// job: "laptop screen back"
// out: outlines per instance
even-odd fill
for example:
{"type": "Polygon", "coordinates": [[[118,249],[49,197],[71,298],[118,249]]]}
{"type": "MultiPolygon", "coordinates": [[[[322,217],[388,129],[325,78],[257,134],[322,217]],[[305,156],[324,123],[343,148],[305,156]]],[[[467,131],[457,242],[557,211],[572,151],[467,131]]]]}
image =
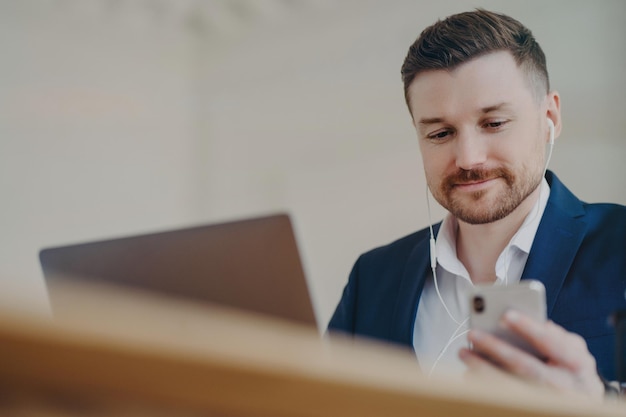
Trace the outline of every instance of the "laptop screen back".
{"type": "MultiPolygon", "coordinates": [[[[57,279],[95,280],[203,302],[209,302],[273,316],[315,326],[316,321],[290,219],[286,214],[272,216],[115,239],[44,249],[40,253],[40,260],[46,281],[52,283],[57,279]]],[[[55,301],[52,295],[51,301],[53,310],[55,301]]]]}

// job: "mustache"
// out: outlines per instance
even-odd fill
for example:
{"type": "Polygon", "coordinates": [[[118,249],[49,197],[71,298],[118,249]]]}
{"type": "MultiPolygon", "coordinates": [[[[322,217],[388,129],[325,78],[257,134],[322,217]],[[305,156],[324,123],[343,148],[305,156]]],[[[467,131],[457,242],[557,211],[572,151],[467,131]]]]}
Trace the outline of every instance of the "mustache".
{"type": "Polygon", "coordinates": [[[503,178],[508,186],[514,183],[514,176],[510,171],[505,168],[499,167],[500,168],[488,169],[474,169],[468,170],[460,169],[456,172],[448,176],[444,180],[444,187],[447,189],[452,189],[455,185],[481,181],[496,178],[503,178]]]}

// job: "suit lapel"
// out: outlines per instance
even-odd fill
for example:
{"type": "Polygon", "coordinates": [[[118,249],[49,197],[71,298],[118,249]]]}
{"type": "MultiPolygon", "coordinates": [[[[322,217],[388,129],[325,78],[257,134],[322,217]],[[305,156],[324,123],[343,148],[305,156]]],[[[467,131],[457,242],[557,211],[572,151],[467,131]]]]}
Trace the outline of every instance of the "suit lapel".
{"type": "MultiPolygon", "coordinates": [[[[406,263],[399,289],[393,316],[393,322],[390,336],[394,340],[412,346],[413,340],[414,319],[417,311],[418,303],[426,278],[430,269],[430,253],[429,236],[428,235],[415,245],[406,263]]],[[[438,233],[439,225],[433,226],[435,235],[438,233]]]]}
{"type": "Polygon", "coordinates": [[[586,224],[582,218],[585,213],[583,205],[558,179],[555,175],[549,172],[547,178],[551,188],[550,195],[545,211],[538,229],[521,279],[536,279],[543,282],[546,288],[548,316],[550,317],[558,295],[577,252],[583,240],[586,228],[586,224]]]}

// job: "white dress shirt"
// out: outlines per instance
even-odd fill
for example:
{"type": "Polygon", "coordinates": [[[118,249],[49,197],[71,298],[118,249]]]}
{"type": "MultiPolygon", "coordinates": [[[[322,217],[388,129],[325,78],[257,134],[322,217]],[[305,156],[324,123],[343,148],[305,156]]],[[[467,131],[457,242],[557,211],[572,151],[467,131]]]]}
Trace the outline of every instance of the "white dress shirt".
{"type": "MultiPolygon", "coordinates": [[[[469,298],[473,285],[468,272],[456,255],[456,241],[458,229],[457,220],[449,213],[444,219],[436,240],[437,265],[436,269],[437,281],[442,301],[437,295],[432,274],[427,277],[419,303],[414,326],[413,345],[422,370],[427,374],[434,373],[452,375],[458,375],[463,373],[465,366],[458,357],[459,348],[467,345],[466,333],[468,329],[469,307],[469,298]],[[442,300],[449,310],[455,321],[446,312],[442,300]]],[[[495,266],[497,279],[493,285],[504,285],[519,282],[526,263],[537,229],[546,206],[551,189],[544,178],[541,185],[540,196],[520,227],[498,258],[495,266]]]]}

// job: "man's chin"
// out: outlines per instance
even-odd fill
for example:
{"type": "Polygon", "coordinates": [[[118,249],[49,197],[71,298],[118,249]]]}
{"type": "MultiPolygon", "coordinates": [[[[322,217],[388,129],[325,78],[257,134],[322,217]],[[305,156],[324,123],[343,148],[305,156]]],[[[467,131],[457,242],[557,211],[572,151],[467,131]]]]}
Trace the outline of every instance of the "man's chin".
{"type": "Polygon", "coordinates": [[[473,224],[488,224],[499,220],[503,218],[509,213],[495,201],[485,199],[484,201],[457,202],[453,202],[447,210],[458,219],[466,223],[473,224]]]}

